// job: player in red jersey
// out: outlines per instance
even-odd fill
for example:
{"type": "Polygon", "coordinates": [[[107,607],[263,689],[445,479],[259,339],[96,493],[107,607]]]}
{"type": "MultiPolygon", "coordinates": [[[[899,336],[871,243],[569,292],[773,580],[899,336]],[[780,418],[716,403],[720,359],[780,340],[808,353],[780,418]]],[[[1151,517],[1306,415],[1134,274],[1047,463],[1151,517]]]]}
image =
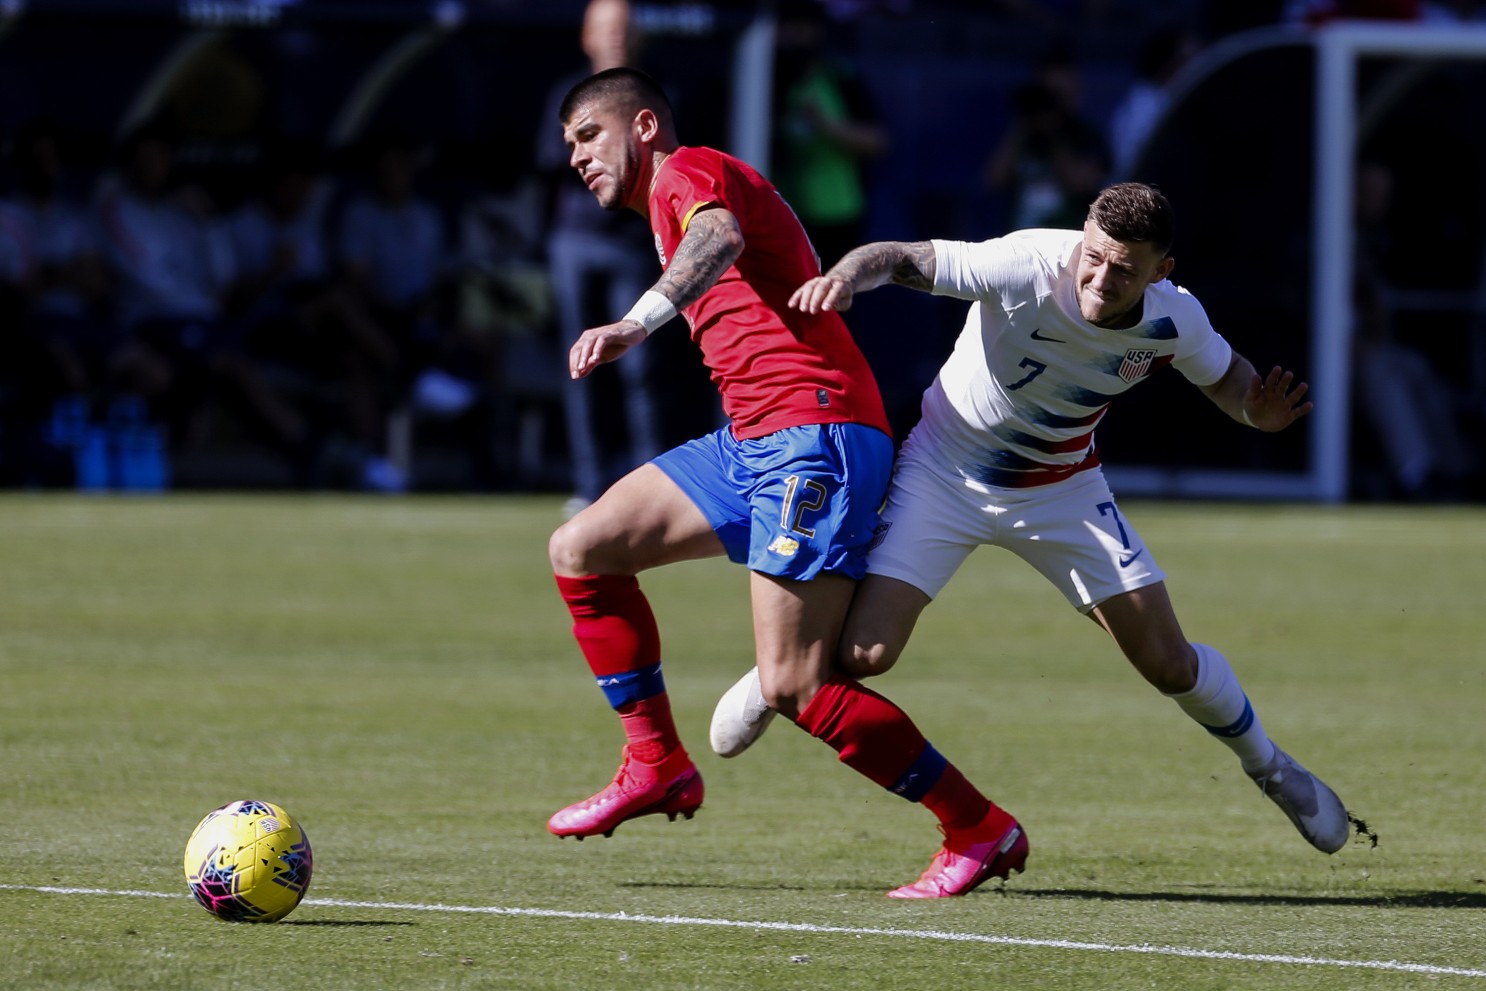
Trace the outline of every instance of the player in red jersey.
{"type": "Polygon", "coordinates": [[[832,673],[832,659],[891,471],[892,443],[876,382],[838,313],[791,310],[787,301],[798,284],[821,273],[818,260],[798,220],[773,187],[748,165],[717,150],[679,145],[667,100],[648,75],[622,67],[599,73],[573,87],[559,111],[571,164],[604,208],[634,210],[647,218],[655,234],[664,274],[623,319],[585,331],[570,351],[570,374],[576,379],[617,358],[681,312],[721,394],[730,425],[672,450],[629,474],[553,534],[548,552],[578,643],[627,736],[621,766],[610,786],[552,816],[548,829],[559,836],[609,835],[622,821],[649,814],[692,815],[703,800],[702,780],[676,731],[661,671],[661,647],[654,617],[635,577],[640,571],[673,562],[722,555],[748,566],[761,694],[770,706],[837,751],[842,761],[884,788],[925,805],[939,818],[946,842],[919,880],[889,894],[910,898],[953,896],[1024,866],[1028,843],[1015,819],[986,798],[932,747],[902,710],[858,682],[832,673]]]}

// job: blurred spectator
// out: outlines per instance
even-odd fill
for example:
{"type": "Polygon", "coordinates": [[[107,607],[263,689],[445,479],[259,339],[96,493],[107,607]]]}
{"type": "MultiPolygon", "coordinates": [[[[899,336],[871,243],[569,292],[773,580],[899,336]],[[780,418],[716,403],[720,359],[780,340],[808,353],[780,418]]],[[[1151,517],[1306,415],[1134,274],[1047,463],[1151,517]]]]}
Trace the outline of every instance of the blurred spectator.
{"type": "Polygon", "coordinates": [[[24,297],[27,321],[52,350],[67,388],[78,393],[104,381],[107,362],[118,340],[106,314],[110,285],[98,230],[85,205],[64,190],[64,167],[60,133],[49,122],[35,121],[20,129],[13,148],[18,185],[15,197],[5,201],[6,223],[23,256],[16,285],[24,297]]]}
{"type": "MultiPolygon", "coordinates": [[[[399,352],[356,294],[335,278],[325,216],[330,189],[324,179],[318,149],[287,143],[270,149],[257,193],[231,215],[227,225],[236,275],[230,296],[234,322],[241,326],[251,354],[296,377],[296,387],[332,415],[334,426],[349,434],[349,448],[345,453],[352,485],[388,475],[385,429],[389,398],[384,383],[398,371],[399,352]]],[[[342,472],[339,464],[320,463],[315,481],[338,481],[342,472]]]]}
{"type": "Polygon", "coordinates": [[[1228,36],[1261,27],[1271,26],[1281,21],[1283,11],[1290,0],[1206,0],[1201,5],[1200,34],[1209,44],[1228,36]]]}
{"type": "MultiPolygon", "coordinates": [[[[910,13],[914,5],[913,0],[819,0],[820,6],[828,12],[837,21],[850,21],[878,15],[901,15],[910,13]]],[[[805,0],[808,4],[814,0],[805,0]]]]}
{"type": "Polygon", "coordinates": [[[1411,501],[1451,500],[1465,497],[1481,470],[1479,454],[1466,439],[1454,390],[1443,380],[1427,355],[1398,337],[1388,303],[1389,282],[1383,265],[1389,250],[1388,215],[1393,199],[1394,173],[1378,161],[1364,161],[1357,171],[1355,204],[1356,246],[1353,292],[1356,401],[1364,422],[1374,432],[1395,491],[1411,501]]]}
{"type": "MultiPolygon", "coordinates": [[[[616,319],[653,283],[660,270],[648,225],[630,210],[603,210],[573,172],[558,121],[558,106],[569,89],[583,78],[607,68],[638,64],[639,38],[632,25],[629,0],[590,0],[585,11],[580,42],[587,64],[559,80],[550,90],[537,138],[537,163],[549,185],[551,209],[547,243],[555,305],[564,354],[585,328],[616,319]]],[[[616,362],[583,379],[565,382],[563,396],[573,479],[573,494],[563,509],[569,517],[597,498],[618,477],[662,452],[660,410],[653,387],[655,348],[634,348],[624,362],[616,362]],[[612,443],[614,419],[604,399],[618,389],[624,443],[612,443]]]]}
{"type": "Polygon", "coordinates": [[[240,333],[225,321],[224,302],[231,275],[230,248],[211,218],[211,201],[200,188],[173,185],[174,146],[170,135],[158,125],[146,125],[127,137],[121,148],[122,177],[105,190],[99,204],[104,239],[116,279],[118,315],[124,327],[153,359],[154,374],[140,377],[154,404],[162,409],[171,428],[171,446],[179,450],[195,447],[203,440],[208,400],[216,396],[236,409],[252,429],[288,460],[297,480],[303,482],[314,455],[312,433],[305,419],[263,375],[260,365],[246,354],[240,333]]]}
{"type": "Polygon", "coordinates": [[[1137,57],[1136,78],[1111,115],[1109,134],[1112,161],[1111,178],[1117,180],[1139,178],[1134,173],[1141,152],[1165,111],[1169,100],[1169,84],[1199,50],[1199,39],[1190,28],[1178,25],[1160,29],[1145,40],[1137,57]]]}
{"type": "Polygon", "coordinates": [[[0,201],[0,401],[7,425],[0,470],[10,481],[28,484],[57,484],[68,481],[67,457],[81,439],[77,431],[89,421],[95,401],[101,401],[123,363],[119,336],[106,310],[109,286],[97,229],[85,207],[65,190],[62,136],[53,124],[38,119],[21,128],[11,143],[17,186],[13,196],[0,201]],[[48,422],[70,428],[46,430],[48,422]]]}
{"type": "Polygon", "coordinates": [[[1109,167],[1109,152],[1101,131],[1080,112],[1081,77],[1070,51],[1057,46],[1038,62],[1032,81],[1013,92],[1013,120],[984,167],[983,178],[988,188],[1007,197],[1003,229],[1063,227],[1081,228],[1087,207],[1104,183],[1109,167]]]}
{"type": "Polygon", "coordinates": [[[424,420],[437,419],[460,435],[470,455],[471,483],[481,489],[542,484],[544,475],[558,476],[567,473],[567,457],[548,459],[547,431],[561,426],[561,394],[569,376],[553,342],[553,293],[544,254],[541,184],[534,176],[511,191],[486,190],[463,201],[458,219],[459,288],[451,335],[440,366],[456,368],[461,379],[479,384],[477,404],[444,406],[441,394],[425,387],[420,408],[424,420]]]}
{"type": "Polygon", "coordinates": [[[823,270],[836,262],[845,252],[865,241],[868,195],[864,166],[887,152],[891,139],[856,69],[843,54],[828,49],[828,24],[822,9],[805,3],[782,15],[778,28],[776,161],[772,176],[783,197],[794,207],[821,258],[823,270]]]}
{"type": "MultiPolygon", "coordinates": [[[[349,201],[342,217],[339,233],[339,263],[354,301],[380,326],[397,355],[392,389],[398,403],[405,401],[438,357],[444,335],[439,307],[447,250],[445,224],[436,206],[417,191],[416,184],[421,162],[420,152],[413,143],[389,137],[376,143],[372,153],[372,187],[349,201]]],[[[361,480],[368,488],[397,492],[407,486],[407,478],[386,458],[373,458],[361,480]]],[[[441,384],[460,392],[458,403],[473,401],[468,388],[455,380],[433,373],[441,384]]]]}
{"type": "Polygon", "coordinates": [[[1420,0],[1420,19],[1427,23],[1445,24],[1476,23],[1486,22],[1486,3],[1481,0],[1420,0]]]}
{"type": "MultiPolygon", "coordinates": [[[[1003,15],[1032,27],[1052,32],[1066,33],[1097,29],[1110,13],[1111,0],[993,0],[990,6],[1003,15]]],[[[966,4],[977,7],[981,4],[966,4]]]]}
{"type": "Polygon", "coordinates": [[[1314,26],[1338,19],[1363,19],[1413,21],[1420,18],[1420,0],[1287,0],[1282,11],[1282,21],[1314,26]]]}

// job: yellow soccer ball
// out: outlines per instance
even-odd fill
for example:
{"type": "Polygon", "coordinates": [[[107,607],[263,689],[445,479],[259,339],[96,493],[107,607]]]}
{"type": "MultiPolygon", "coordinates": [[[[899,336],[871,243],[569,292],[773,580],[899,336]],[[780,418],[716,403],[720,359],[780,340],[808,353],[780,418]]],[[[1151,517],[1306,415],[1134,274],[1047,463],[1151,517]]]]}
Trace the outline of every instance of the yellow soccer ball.
{"type": "Polygon", "coordinates": [[[209,813],[195,828],[187,843],[184,856],[184,871],[189,888],[199,904],[218,919],[237,922],[274,922],[286,916],[300,903],[310,883],[313,867],[311,846],[303,829],[283,808],[271,803],[253,800],[231,802],[209,813]]]}

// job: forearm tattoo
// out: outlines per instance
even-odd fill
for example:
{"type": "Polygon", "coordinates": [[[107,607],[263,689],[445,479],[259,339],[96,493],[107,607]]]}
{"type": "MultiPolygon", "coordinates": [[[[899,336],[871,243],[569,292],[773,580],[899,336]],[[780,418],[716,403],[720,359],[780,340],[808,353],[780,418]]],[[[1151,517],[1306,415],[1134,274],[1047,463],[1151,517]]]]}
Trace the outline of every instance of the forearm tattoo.
{"type": "Polygon", "coordinates": [[[694,216],[663,275],[655,285],[655,289],[665,295],[679,310],[693,303],[715,284],[724,271],[735,262],[743,247],[741,233],[732,214],[723,209],[706,210],[694,216]]]}
{"type": "Polygon", "coordinates": [[[930,242],[879,242],[862,246],[847,253],[830,273],[850,283],[857,290],[869,289],[890,282],[926,292],[932,289],[936,270],[934,250],[930,242]]]}

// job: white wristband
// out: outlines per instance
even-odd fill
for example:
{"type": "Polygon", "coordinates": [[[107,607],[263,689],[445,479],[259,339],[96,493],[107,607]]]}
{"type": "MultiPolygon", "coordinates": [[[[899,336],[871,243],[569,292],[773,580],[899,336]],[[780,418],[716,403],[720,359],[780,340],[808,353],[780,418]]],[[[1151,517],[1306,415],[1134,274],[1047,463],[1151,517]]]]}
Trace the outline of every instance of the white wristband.
{"type": "Polygon", "coordinates": [[[636,321],[643,325],[647,334],[653,333],[657,328],[668,322],[678,314],[676,308],[668,298],[654,290],[646,290],[623,319],[636,321]]]}

